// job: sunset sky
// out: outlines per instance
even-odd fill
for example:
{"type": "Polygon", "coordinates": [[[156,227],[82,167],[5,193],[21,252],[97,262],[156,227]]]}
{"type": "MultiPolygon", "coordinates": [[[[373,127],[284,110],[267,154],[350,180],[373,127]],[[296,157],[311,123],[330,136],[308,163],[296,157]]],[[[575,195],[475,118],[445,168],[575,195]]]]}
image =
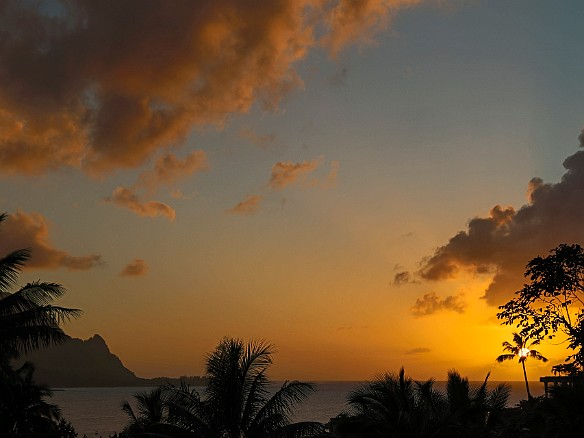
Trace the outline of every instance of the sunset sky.
{"type": "MultiPolygon", "coordinates": [[[[98,332],[127,367],[142,377],[203,374],[205,357],[224,336],[270,340],[278,348],[271,377],[278,379],[361,380],[404,366],[412,377],[444,380],[451,367],[472,379],[521,380],[518,363],[495,364],[503,340],[511,340],[512,328],[499,326],[496,311],[523,283],[524,264],[561,243],[584,243],[584,154],[578,138],[584,125],[584,6],[580,0],[361,0],[274,0],[7,2],[0,2],[0,208],[11,215],[0,227],[0,253],[31,246],[34,254],[20,282],[39,280],[62,283],[69,291],[57,304],[84,310],[83,317],[64,326],[68,334],[85,339],[98,332]]],[[[567,356],[564,345],[541,344],[537,349],[555,364],[567,356]]],[[[549,373],[550,365],[527,362],[530,378],[549,373]]]]}

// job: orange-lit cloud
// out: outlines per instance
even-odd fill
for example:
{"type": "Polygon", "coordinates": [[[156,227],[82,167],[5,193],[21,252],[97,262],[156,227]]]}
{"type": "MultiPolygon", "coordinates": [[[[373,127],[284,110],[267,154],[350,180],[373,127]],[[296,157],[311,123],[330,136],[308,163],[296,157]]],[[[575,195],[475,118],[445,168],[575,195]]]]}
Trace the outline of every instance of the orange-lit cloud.
{"type": "Polygon", "coordinates": [[[355,41],[367,45],[374,43],[374,35],[387,27],[392,14],[399,9],[421,3],[421,0],[340,0],[335,8],[330,9],[327,19],[331,32],[323,38],[322,42],[331,52],[335,56],[346,45],[355,41]]]}
{"type": "Polygon", "coordinates": [[[334,54],[353,41],[369,41],[374,33],[384,28],[394,11],[418,2],[411,0],[362,1],[282,0],[259,0],[251,3],[247,0],[152,1],[132,0],[109,2],[84,0],[62,3],[58,14],[48,13],[40,3],[7,0],[0,3],[0,27],[3,31],[0,41],[0,172],[32,174],[66,166],[83,169],[93,174],[142,165],[157,151],[183,142],[193,127],[211,124],[221,126],[231,114],[246,113],[255,102],[266,108],[274,108],[287,93],[303,86],[295,65],[322,42],[334,54]]]}
{"type": "Polygon", "coordinates": [[[559,183],[545,183],[539,178],[534,178],[529,182],[528,193],[528,203],[517,210],[509,207],[494,206],[488,217],[474,218],[468,222],[468,228],[449,239],[448,243],[438,248],[432,256],[424,261],[419,273],[425,280],[439,280],[456,277],[459,273],[467,271],[478,274],[483,273],[494,273],[493,278],[485,293],[485,297],[489,304],[499,305],[511,298],[514,292],[522,287],[524,280],[523,275],[527,262],[538,255],[543,256],[560,243],[584,243],[584,168],[584,151],[578,151],[563,162],[566,172],[559,183]]]}
{"type": "Polygon", "coordinates": [[[28,248],[32,250],[30,260],[25,264],[25,269],[32,269],[36,268],[49,269],[66,268],[70,270],[86,270],[104,264],[101,255],[74,256],[65,251],[54,248],[49,238],[49,227],[45,219],[41,214],[35,213],[28,214],[20,211],[9,215],[1,225],[2,239],[2,255],[17,249],[28,248]]]}
{"type": "Polygon", "coordinates": [[[156,161],[153,169],[142,173],[139,178],[139,184],[148,187],[152,189],[164,184],[168,185],[180,179],[191,175],[197,172],[208,169],[207,154],[203,151],[195,151],[182,158],[182,159],[171,153],[166,153],[159,157],[156,161]]]}
{"type": "Polygon", "coordinates": [[[422,298],[418,298],[411,309],[411,313],[416,317],[427,316],[442,311],[453,311],[458,313],[462,313],[465,307],[460,295],[458,296],[447,296],[443,298],[439,297],[436,293],[432,292],[425,294],[422,298]]]}
{"type": "Polygon", "coordinates": [[[132,211],[140,216],[151,217],[163,216],[167,218],[171,221],[175,221],[176,214],[175,210],[166,204],[156,201],[141,202],[139,198],[131,189],[124,187],[117,187],[110,197],[104,198],[104,201],[114,204],[132,211]]]}
{"type": "Polygon", "coordinates": [[[301,181],[309,174],[318,168],[320,164],[320,160],[313,160],[309,161],[305,161],[296,163],[290,161],[284,162],[278,162],[272,166],[270,181],[269,183],[271,188],[277,190],[281,189],[287,186],[301,181]]]}
{"type": "Polygon", "coordinates": [[[147,274],[149,268],[143,259],[136,259],[129,264],[118,274],[121,276],[131,276],[129,277],[143,276],[147,274]]]}
{"type": "Polygon", "coordinates": [[[248,214],[252,214],[258,211],[262,200],[264,196],[258,195],[248,195],[244,200],[239,203],[234,207],[227,212],[229,213],[243,215],[248,214]]]}

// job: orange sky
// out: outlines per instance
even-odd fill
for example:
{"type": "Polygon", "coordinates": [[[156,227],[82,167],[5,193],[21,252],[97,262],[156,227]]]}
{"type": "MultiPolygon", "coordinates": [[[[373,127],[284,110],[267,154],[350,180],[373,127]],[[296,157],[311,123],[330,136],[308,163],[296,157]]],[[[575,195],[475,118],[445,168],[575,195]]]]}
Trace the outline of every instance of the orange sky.
{"type": "MultiPolygon", "coordinates": [[[[0,6],[0,95],[0,204],[11,216],[1,227],[1,253],[26,246],[34,251],[21,282],[40,279],[62,283],[70,292],[58,304],[84,309],[84,316],[65,327],[72,336],[86,338],[98,332],[128,367],[143,377],[203,374],[205,357],[224,336],[268,339],[276,345],[274,379],[359,380],[402,367],[413,377],[443,379],[451,367],[477,381],[491,371],[491,380],[521,380],[521,369],[516,363],[496,364],[503,340],[510,340],[513,329],[498,324],[496,310],[522,286],[525,263],[561,243],[584,243],[584,152],[579,151],[584,66],[579,50],[584,31],[576,18],[582,6],[575,0],[557,4],[534,0],[528,9],[518,1],[361,0],[146,2],[40,2],[37,7],[10,0],[0,6]]],[[[563,345],[543,344],[537,348],[555,364],[568,355],[563,345]]],[[[532,379],[549,371],[549,364],[527,363],[532,379]]]]}

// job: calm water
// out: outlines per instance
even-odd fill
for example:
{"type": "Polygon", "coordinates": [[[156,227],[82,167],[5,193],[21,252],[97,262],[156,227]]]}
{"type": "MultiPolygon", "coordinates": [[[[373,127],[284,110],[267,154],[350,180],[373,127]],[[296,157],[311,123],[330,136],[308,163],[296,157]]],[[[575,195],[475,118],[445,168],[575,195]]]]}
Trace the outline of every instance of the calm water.
{"type": "MultiPolygon", "coordinates": [[[[96,437],[100,435],[105,438],[117,431],[121,431],[127,423],[127,417],[120,408],[121,403],[126,400],[133,404],[133,395],[151,388],[117,387],[115,388],[68,388],[64,390],[55,391],[52,401],[60,406],[64,417],[73,424],[80,437],[86,434],[89,438],[96,437]]],[[[299,421],[313,421],[326,422],[331,418],[337,415],[346,408],[346,397],[351,390],[358,386],[360,382],[322,382],[317,384],[317,391],[311,395],[307,401],[297,409],[294,420],[299,421]]],[[[507,382],[512,386],[512,391],[509,405],[513,406],[521,400],[526,398],[524,382],[507,382]]],[[[530,390],[535,397],[543,394],[543,384],[536,382],[530,382],[530,390]]],[[[443,390],[446,382],[436,382],[437,389],[443,390]]],[[[195,388],[200,391],[205,388],[195,388]]],[[[491,386],[498,382],[491,382],[491,386]]]]}

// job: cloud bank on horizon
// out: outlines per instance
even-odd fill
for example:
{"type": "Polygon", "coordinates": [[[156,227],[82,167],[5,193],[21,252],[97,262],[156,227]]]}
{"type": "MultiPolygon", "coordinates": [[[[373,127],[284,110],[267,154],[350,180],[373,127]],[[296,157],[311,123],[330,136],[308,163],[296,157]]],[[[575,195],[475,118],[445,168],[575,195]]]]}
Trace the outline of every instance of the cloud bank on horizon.
{"type": "Polygon", "coordinates": [[[0,3],[0,72],[4,84],[0,92],[0,171],[4,173],[37,174],[64,167],[77,168],[94,175],[142,165],[159,151],[183,142],[193,127],[207,125],[222,126],[231,114],[246,113],[254,103],[273,109],[288,92],[302,87],[302,80],[295,69],[295,63],[305,58],[310,50],[323,46],[333,57],[348,44],[372,42],[375,34],[387,26],[393,14],[400,9],[418,4],[423,0],[341,0],[333,1],[309,0],[257,1],[252,6],[248,0],[204,0],[198,1],[130,0],[122,2],[96,2],[87,0],[60,3],[56,11],[41,4],[8,0],[0,3]]]}
{"type": "MultiPolygon", "coordinates": [[[[423,260],[417,276],[427,281],[439,281],[458,277],[461,273],[482,274],[492,274],[492,279],[483,296],[490,305],[501,305],[510,299],[515,291],[519,290],[525,281],[523,275],[527,262],[537,256],[546,256],[551,249],[562,243],[584,244],[584,150],[580,150],[565,159],[563,165],[566,171],[559,183],[545,183],[541,178],[533,177],[528,185],[528,203],[517,210],[511,207],[494,206],[487,217],[476,217],[470,220],[466,229],[457,233],[444,245],[436,249],[433,255],[423,260]]],[[[406,276],[403,272],[396,274],[395,283],[400,284],[406,276]]],[[[579,136],[580,146],[584,148],[584,131],[579,136]]]]}

